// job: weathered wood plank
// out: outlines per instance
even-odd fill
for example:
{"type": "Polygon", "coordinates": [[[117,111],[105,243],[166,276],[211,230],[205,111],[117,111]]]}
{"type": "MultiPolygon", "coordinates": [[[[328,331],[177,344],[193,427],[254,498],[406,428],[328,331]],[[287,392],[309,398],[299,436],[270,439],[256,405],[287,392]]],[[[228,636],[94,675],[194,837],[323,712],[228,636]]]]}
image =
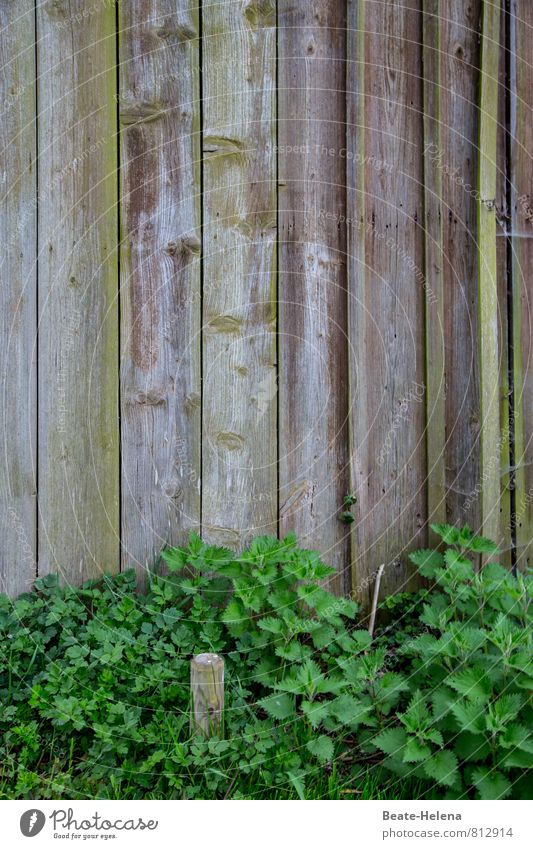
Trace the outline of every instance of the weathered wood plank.
{"type": "Polygon", "coordinates": [[[512,566],[511,539],[511,479],[510,468],[512,433],[509,385],[509,363],[508,288],[509,275],[508,232],[510,228],[510,218],[508,214],[507,191],[507,129],[506,125],[507,93],[506,71],[507,35],[504,19],[506,0],[501,0],[500,50],[498,100],[498,133],[496,163],[497,167],[496,190],[496,236],[497,268],[499,352],[500,390],[500,435],[501,444],[500,507],[500,533],[501,537],[499,561],[508,568],[512,566]]]}
{"type": "Polygon", "coordinates": [[[200,325],[201,319],[200,284],[201,213],[200,196],[199,6],[187,0],[135,0],[119,6],[121,159],[121,426],[122,566],[134,566],[140,577],[154,562],[165,543],[184,544],[188,530],[200,528],[200,325]]]}
{"type": "Polygon", "coordinates": [[[424,142],[424,221],[425,247],[425,287],[426,407],[428,522],[444,522],[446,518],[445,425],[445,364],[443,263],[442,174],[435,156],[442,150],[441,133],[441,49],[440,20],[442,12],[440,0],[423,0],[423,76],[424,142]]]}
{"type": "Polygon", "coordinates": [[[460,0],[450,0],[440,21],[441,39],[441,136],[442,150],[436,154],[436,164],[442,172],[443,243],[445,248],[443,263],[443,278],[445,298],[445,324],[446,464],[446,496],[447,520],[453,523],[467,523],[473,528],[480,528],[480,412],[478,322],[477,307],[478,297],[476,192],[478,159],[477,149],[478,131],[479,43],[480,0],[465,4],[460,0]]]}
{"type": "Polygon", "coordinates": [[[346,245],[345,175],[346,171],[345,104],[345,11],[342,4],[330,0],[296,4],[283,0],[278,5],[278,69],[280,278],[279,283],[280,347],[280,531],[296,530],[304,546],[317,548],[338,573],[331,583],[333,591],[341,592],[349,589],[349,532],[337,518],[348,487],[347,428],[346,245]]]}
{"type": "Polygon", "coordinates": [[[110,2],[95,4],[88,15],[83,0],[59,1],[37,5],[39,209],[39,574],[60,570],[65,580],[75,582],[119,568],[119,500],[117,191],[115,8],[110,2]]]}
{"type": "Polygon", "coordinates": [[[364,22],[360,4],[351,5],[348,98],[351,103],[348,125],[348,149],[353,152],[354,163],[348,172],[350,351],[354,393],[350,401],[352,486],[358,498],[354,585],[367,605],[369,580],[381,562],[386,564],[380,591],[385,594],[414,586],[413,573],[403,552],[425,543],[427,512],[426,485],[424,307],[422,158],[423,154],[420,17],[412,3],[396,2],[384,4],[364,4],[364,22]],[[353,79],[358,70],[364,73],[364,81],[353,79]]]}
{"type": "Polygon", "coordinates": [[[498,70],[500,54],[500,9],[498,4],[483,0],[482,17],[479,104],[479,163],[477,189],[478,262],[480,393],[481,453],[480,459],[481,485],[481,527],[485,535],[500,542],[500,410],[498,344],[498,303],[496,237],[496,183],[497,179],[496,148],[498,136],[498,70]]]}
{"type": "Polygon", "coordinates": [[[203,59],[202,81],[203,113],[204,262],[203,267],[203,400],[202,527],[204,536],[211,541],[234,545],[244,544],[254,533],[275,532],[277,508],[276,387],[276,162],[275,149],[276,3],[253,0],[244,3],[233,1],[204,5],[202,15],[203,59]]]}
{"type": "Polygon", "coordinates": [[[512,287],[513,363],[515,438],[515,509],[517,564],[521,569],[532,565],[533,559],[533,315],[533,202],[532,198],[533,174],[533,4],[524,0],[511,0],[511,81],[511,171],[512,287]]]}
{"type": "Polygon", "coordinates": [[[0,172],[2,176],[2,189],[0,193],[0,231],[2,235],[0,305],[0,404],[2,433],[0,475],[0,591],[13,596],[28,590],[36,574],[36,488],[35,471],[36,433],[36,379],[35,356],[36,312],[36,186],[34,19],[34,3],[21,0],[17,3],[0,3],[0,172]]]}
{"type": "Polygon", "coordinates": [[[479,161],[477,189],[478,257],[478,296],[479,332],[481,453],[480,457],[481,491],[481,527],[484,534],[500,543],[500,416],[498,320],[496,224],[498,93],[500,5],[489,0],[483,0],[482,17],[479,110],[479,161]]]}

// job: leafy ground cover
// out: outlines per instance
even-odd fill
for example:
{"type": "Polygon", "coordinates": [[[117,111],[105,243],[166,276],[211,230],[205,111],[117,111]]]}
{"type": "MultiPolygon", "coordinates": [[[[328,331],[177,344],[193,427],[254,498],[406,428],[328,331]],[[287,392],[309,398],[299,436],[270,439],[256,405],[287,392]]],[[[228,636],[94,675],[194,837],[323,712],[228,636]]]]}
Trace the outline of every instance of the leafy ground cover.
{"type": "Polygon", "coordinates": [[[386,620],[373,639],[357,622],[357,604],[331,595],[323,586],[332,572],[316,552],[300,549],[295,538],[257,537],[243,554],[207,545],[193,534],[187,547],[163,552],[169,574],[152,577],[146,596],[137,594],[133,572],[75,587],[60,587],[55,576],[37,579],[33,591],[13,601],[0,596],[0,726],[2,730],[0,792],[2,798],[433,798],[530,798],[532,757],[531,575],[514,576],[495,563],[476,571],[471,559],[494,554],[495,545],[465,529],[434,525],[443,540],[443,551],[416,551],[411,558],[428,582],[428,590],[385,600],[386,620]],[[219,652],[226,660],[226,708],[223,734],[208,740],[189,732],[189,667],[191,655],[203,651],[219,652]]]}

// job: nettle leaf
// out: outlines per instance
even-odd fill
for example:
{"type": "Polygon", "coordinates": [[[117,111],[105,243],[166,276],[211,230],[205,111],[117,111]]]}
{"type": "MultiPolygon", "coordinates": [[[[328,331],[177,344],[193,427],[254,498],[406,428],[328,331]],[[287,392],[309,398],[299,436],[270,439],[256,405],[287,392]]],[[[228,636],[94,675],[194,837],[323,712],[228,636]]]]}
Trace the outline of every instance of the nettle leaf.
{"type": "Polygon", "coordinates": [[[407,763],[421,762],[427,760],[431,755],[431,750],[430,746],[421,742],[415,737],[409,737],[404,748],[403,761],[407,763]]]}
{"type": "Polygon", "coordinates": [[[416,733],[421,730],[427,728],[431,721],[431,716],[424,698],[419,690],[417,690],[409,703],[407,710],[402,714],[398,714],[398,718],[407,730],[413,733],[416,733]]]}
{"type": "Polygon", "coordinates": [[[491,681],[482,668],[478,667],[471,667],[458,671],[446,679],[446,684],[455,690],[463,696],[473,701],[481,703],[486,703],[490,698],[492,690],[491,681]]]}
{"type": "Polygon", "coordinates": [[[260,629],[276,635],[282,634],[284,632],[285,628],[283,620],[273,617],[265,616],[258,620],[257,624],[260,629]]]}
{"type": "Polygon", "coordinates": [[[434,523],[429,526],[439,536],[440,536],[444,543],[448,545],[456,545],[460,543],[461,539],[461,531],[453,525],[434,523]]]}
{"type": "Polygon", "coordinates": [[[325,735],[321,735],[315,739],[311,740],[307,743],[307,748],[317,759],[321,763],[327,763],[332,761],[334,752],[334,748],[332,739],[325,735]]]}
{"type": "Polygon", "coordinates": [[[360,652],[368,650],[372,642],[372,637],[367,630],[355,630],[350,633],[350,638],[354,641],[355,645],[355,650],[360,652]]]}
{"type": "Polygon", "coordinates": [[[486,537],[478,536],[474,536],[470,541],[468,547],[472,552],[481,553],[494,554],[498,552],[498,545],[486,537]]]}
{"type": "Polygon", "coordinates": [[[529,752],[525,752],[520,750],[516,750],[507,754],[498,762],[498,766],[503,769],[518,768],[528,770],[533,768],[533,754],[529,752]]]}
{"type": "Polygon", "coordinates": [[[294,699],[287,693],[277,693],[259,700],[258,703],[266,712],[270,716],[278,720],[287,720],[295,715],[295,708],[294,699]]]}
{"type": "Polygon", "coordinates": [[[325,624],[313,631],[312,638],[314,646],[318,649],[323,649],[332,644],[335,639],[337,633],[334,627],[330,625],[325,624]]]}
{"type": "Polygon", "coordinates": [[[301,710],[314,729],[318,727],[324,719],[326,719],[332,712],[332,702],[312,702],[303,700],[301,704],[301,710]]]}
{"type": "Polygon", "coordinates": [[[475,574],[472,562],[467,558],[452,549],[447,549],[444,556],[445,563],[447,567],[446,578],[458,581],[469,581],[473,580],[475,574]]]}
{"type": "Polygon", "coordinates": [[[403,675],[393,672],[385,672],[376,682],[376,696],[382,701],[387,701],[396,702],[401,693],[410,689],[407,681],[403,675]]]}
{"type": "Polygon", "coordinates": [[[222,614],[222,620],[233,633],[242,633],[246,628],[248,620],[244,607],[241,601],[233,597],[229,602],[222,614]]]}
{"type": "Polygon", "coordinates": [[[386,754],[400,757],[407,740],[407,735],[404,729],[398,728],[388,728],[383,731],[374,737],[372,741],[375,746],[386,754]]]}
{"type": "Polygon", "coordinates": [[[362,703],[360,700],[347,694],[341,694],[330,703],[331,714],[343,725],[354,727],[358,725],[373,709],[372,705],[362,703]]]}
{"type": "Polygon", "coordinates": [[[468,702],[463,701],[451,704],[450,709],[461,729],[476,735],[485,733],[485,718],[483,704],[470,701],[468,702]]]}
{"type": "Polygon", "coordinates": [[[289,642],[291,643],[280,645],[276,645],[275,650],[275,654],[282,659],[292,662],[300,662],[312,656],[312,651],[309,646],[303,645],[296,640],[289,642]]]}
{"type": "Polygon", "coordinates": [[[263,657],[254,668],[251,677],[254,680],[264,685],[270,685],[274,679],[274,673],[278,670],[278,665],[271,657],[263,657]]]}
{"type": "Polygon", "coordinates": [[[463,761],[468,762],[478,762],[483,761],[490,756],[490,748],[484,737],[467,732],[461,732],[454,741],[454,750],[459,758],[463,761]]]}
{"type": "Polygon", "coordinates": [[[426,775],[444,786],[452,786],[456,781],[458,774],[457,768],[458,764],[455,754],[450,750],[440,750],[432,755],[431,759],[426,762],[423,767],[426,775]]]}
{"type": "Polygon", "coordinates": [[[505,798],[510,795],[512,787],[508,779],[500,772],[496,770],[492,770],[486,766],[481,766],[475,768],[472,772],[472,782],[476,787],[482,800],[495,800],[505,798]]]}
{"type": "Polygon", "coordinates": [[[488,722],[489,717],[494,720],[494,725],[499,724],[503,726],[513,719],[517,717],[524,702],[524,697],[517,693],[505,694],[501,696],[490,705],[489,711],[488,722]]]}
{"type": "Polygon", "coordinates": [[[448,621],[453,617],[454,613],[453,608],[450,607],[449,602],[444,595],[434,595],[431,600],[431,604],[423,604],[423,612],[419,619],[430,628],[436,630],[444,630],[448,621]]]}
{"type": "Polygon", "coordinates": [[[417,567],[422,576],[430,579],[435,578],[436,571],[444,566],[444,560],[443,555],[436,551],[429,549],[423,549],[410,553],[409,558],[417,567]]]}
{"type": "Polygon", "coordinates": [[[499,737],[499,744],[504,748],[520,748],[526,752],[533,753],[533,733],[524,725],[517,723],[510,723],[499,737]]]}

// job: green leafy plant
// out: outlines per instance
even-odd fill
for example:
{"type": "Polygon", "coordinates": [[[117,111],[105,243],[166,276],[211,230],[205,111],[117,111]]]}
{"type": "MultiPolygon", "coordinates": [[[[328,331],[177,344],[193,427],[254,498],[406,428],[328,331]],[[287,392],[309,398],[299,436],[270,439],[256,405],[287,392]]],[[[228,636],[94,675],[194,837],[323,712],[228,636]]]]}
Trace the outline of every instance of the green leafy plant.
{"type": "Polygon", "coordinates": [[[407,708],[396,716],[393,724],[370,743],[387,755],[384,765],[399,775],[428,777],[457,794],[474,790],[479,798],[494,799],[532,790],[526,771],[533,767],[533,738],[530,731],[533,716],[531,695],[533,680],[531,616],[531,575],[513,575],[498,564],[491,563],[476,571],[472,559],[476,554],[494,555],[497,549],[494,543],[473,533],[467,526],[460,529],[447,525],[432,525],[447,547],[443,551],[423,550],[410,555],[421,574],[434,585],[423,602],[420,621],[426,632],[409,639],[398,649],[407,678],[411,695],[407,708]]]}
{"type": "Polygon", "coordinates": [[[352,494],[346,494],[343,499],[343,509],[339,515],[339,520],[346,524],[350,524],[355,521],[355,517],[351,509],[357,502],[357,497],[352,494]]]}
{"type": "Polygon", "coordinates": [[[416,594],[402,594],[383,603],[389,618],[373,638],[356,624],[357,606],[352,600],[335,597],[326,587],[333,573],[316,552],[300,549],[294,537],[257,537],[242,554],[206,544],[193,533],[187,546],[163,551],[167,574],[152,576],[146,595],[137,594],[133,572],[104,578],[79,588],[61,587],[54,575],[38,579],[33,590],[14,601],[0,596],[0,715],[1,743],[0,796],[7,798],[54,798],[84,796],[102,798],[339,798],[354,792],[367,795],[379,775],[378,796],[391,798],[429,795],[438,785],[450,796],[493,798],[530,793],[527,775],[533,756],[531,736],[531,577],[515,576],[493,563],[476,572],[471,555],[494,553],[494,545],[465,529],[435,526],[446,544],[445,551],[418,551],[411,557],[431,587],[416,594]],[[189,667],[191,655],[203,651],[221,652],[226,662],[225,737],[189,736],[189,667]]]}

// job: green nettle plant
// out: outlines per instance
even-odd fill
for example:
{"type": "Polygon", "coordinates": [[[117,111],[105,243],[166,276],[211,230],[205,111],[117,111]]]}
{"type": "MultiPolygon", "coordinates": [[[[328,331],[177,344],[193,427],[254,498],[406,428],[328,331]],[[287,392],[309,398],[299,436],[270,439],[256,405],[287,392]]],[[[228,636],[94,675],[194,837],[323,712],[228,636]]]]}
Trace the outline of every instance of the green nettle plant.
{"type": "Polygon", "coordinates": [[[532,582],[530,574],[514,576],[499,565],[490,562],[476,572],[471,557],[493,555],[497,548],[490,540],[474,535],[467,526],[460,530],[448,525],[432,525],[447,547],[444,552],[423,550],[410,555],[420,572],[436,588],[427,596],[420,619],[427,631],[411,639],[398,649],[402,664],[408,673],[410,698],[405,710],[398,712],[393,724],[372,740],[371,744],[387,755],[384,765],[400,775],[425,775],[451,790],[451,796],[464,793],[474,786],[479,797],[486,799],[502,798],[532,787],[526,771],[533,767],[532,708],[533,665],[532,660],[531,601],[532,582]]]}
{"type": "Polygon", "coordinates": [[[2,731],[0,794],[5,798],[84,796],[104,798],[340,798],[356,790],[365,797],[410,798],[431,794],[436,783],[451,797],[527,796],[531,789],[526,772],[533,764],[531,685],[531,577],[513,575],[493,563],[476,573],[470,556],[493,553],[496,546],[464,529],[436,525],[447,550],[418,552],[411,557],[431,587],[385,600],[389,620],[373,638],[356,622],[357,604],[330,594],[323,585],[333,573],[316,552],[299,549],[295,538],[257,537],[243,554],[206,544],[193,533],[188,546],[163,551],[168,574],[152,577],[146,596],[137,595],[132,572],[86,584],[82,589],[60,588],[53,575],[36,581],[34,591],[14,601],[0,596],[0,727],[2,731]],[[189,736],[189,665],[192,654],[203,651],[219,652],[226,660],[226,702],[223,737],[189,736]]]}

